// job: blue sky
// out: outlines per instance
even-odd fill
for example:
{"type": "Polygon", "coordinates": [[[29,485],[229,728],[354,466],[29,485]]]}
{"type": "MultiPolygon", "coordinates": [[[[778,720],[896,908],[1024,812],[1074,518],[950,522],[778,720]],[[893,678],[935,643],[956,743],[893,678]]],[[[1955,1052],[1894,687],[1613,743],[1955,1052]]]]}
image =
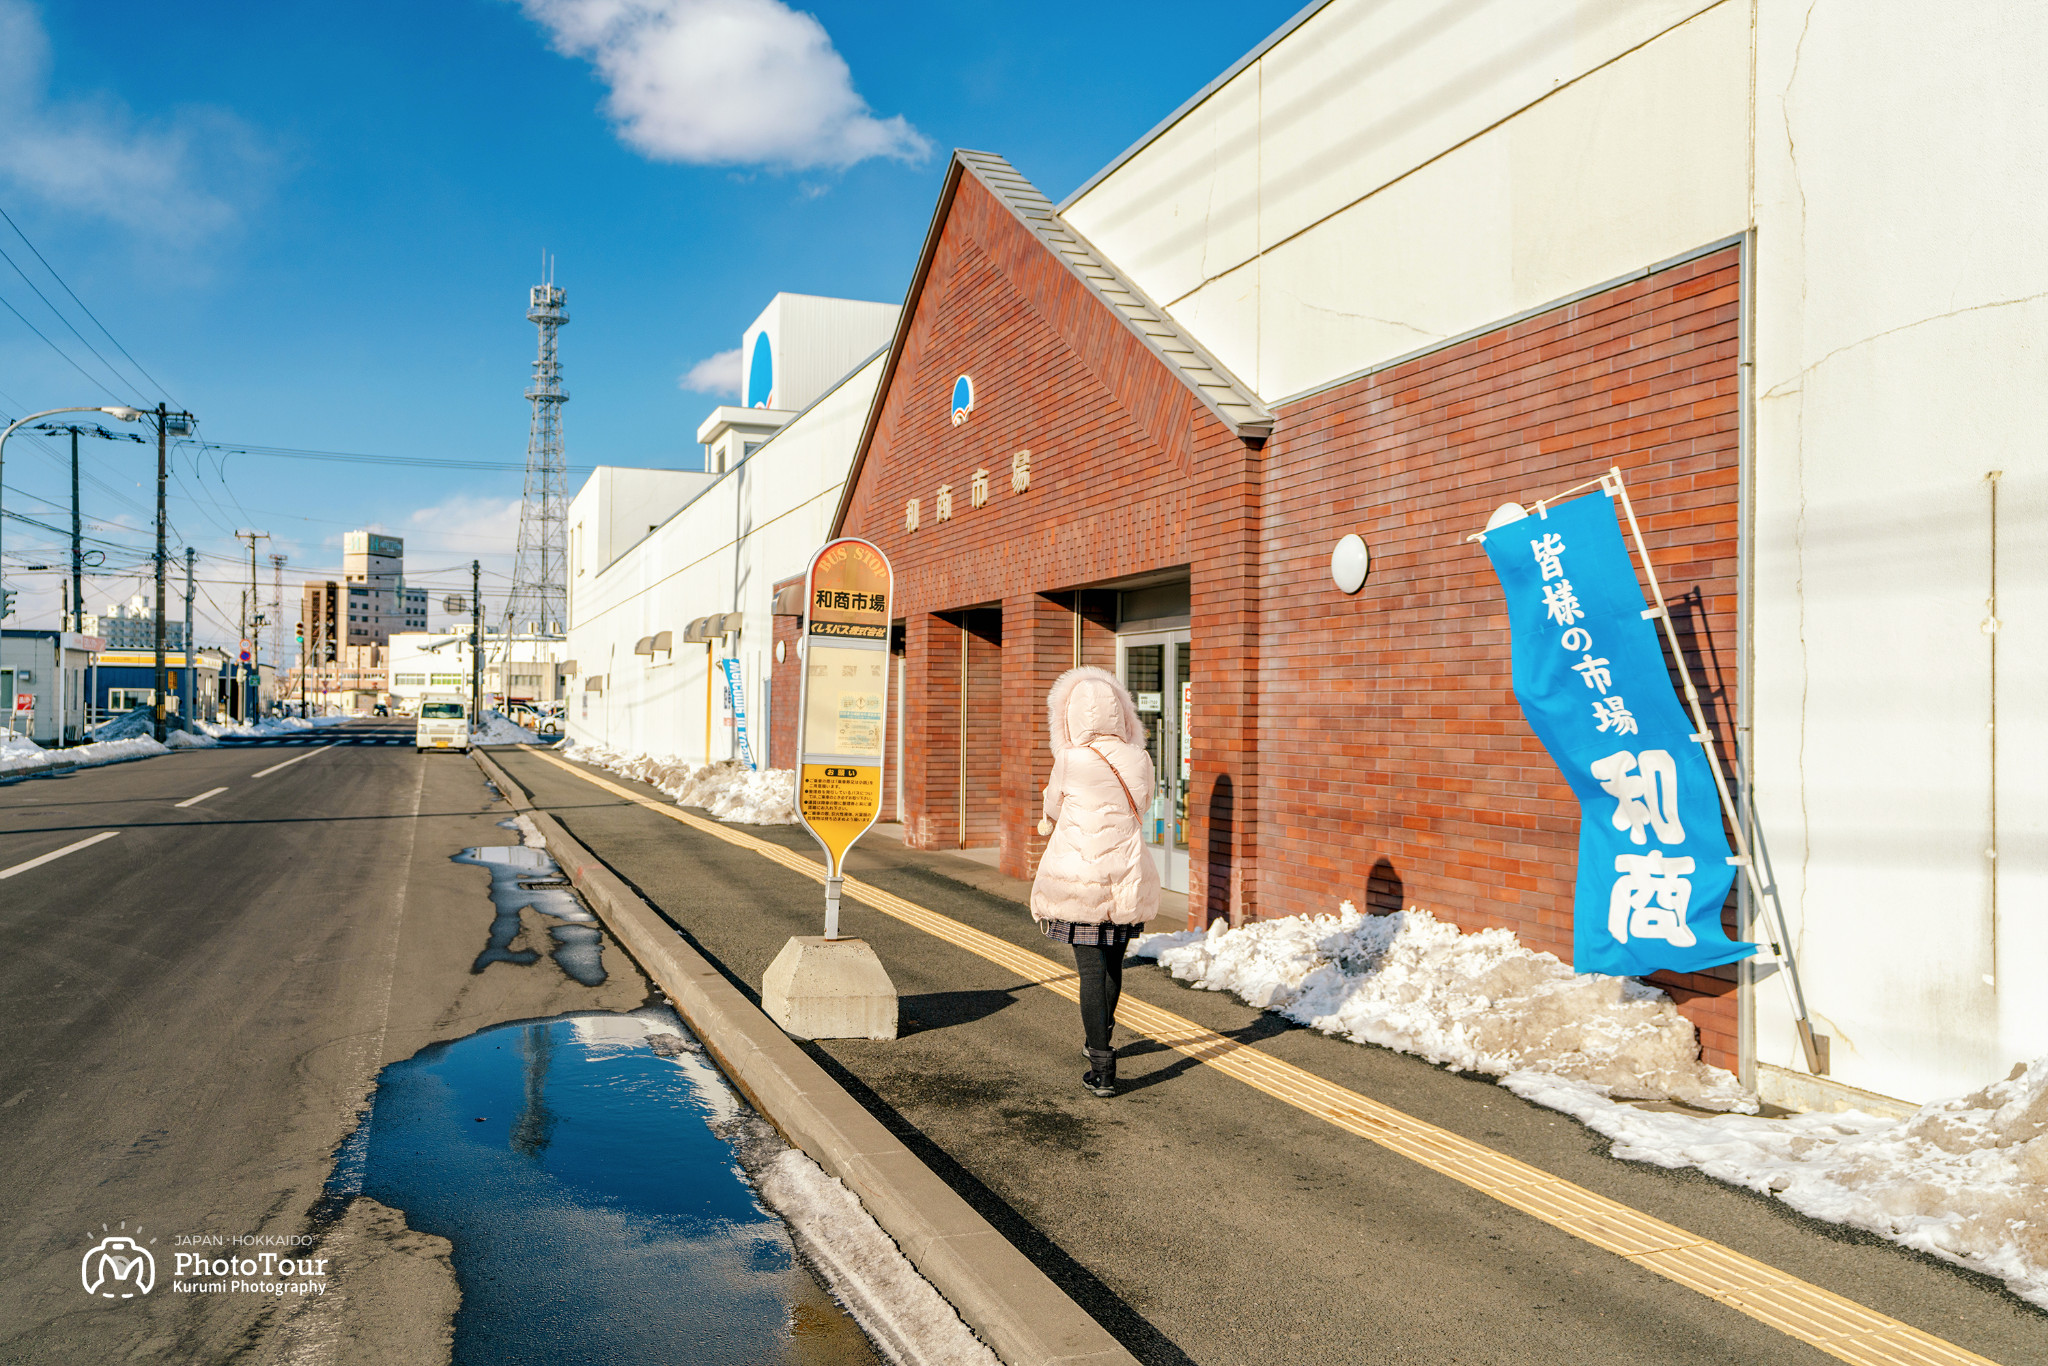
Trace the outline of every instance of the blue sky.
{"type": "MultiPolygon", "coordinates": [[[[694,464],[694,427],[719,396],[680,387],[695,365],[729,348],[776,290],[899,301],[952,146],[1000,151],[1057,201],[1292,14],[1292,0],[1030,6],[823,3],[802,11],[772,0],[357,0],[338,6],[0,0],[0,205],[124,348],[219,442],[506,462],[503,472],[452,471],[181,452],[171,508],[177,543],[199,546],[214,622],[234,616],[233,530],[257,525],[290,557],[286,582],[338,569],[342,531],[372,525],[406,537],[413,581],[465,585],[470,558],[508,574],[529,414],[521,394],[535,349],[525,296],[549,250],[573,318],[562,339],[570,463],[694,464]]],[[[109,400],[88,373],[126,400],[158,398],[2,223],[0,245],[65,314],[55,318],[14,269],[0,261],[0,295],[69,354],[68,361],[0,308],[0,413],[109,400]],[[66,320],[129,378],[107,377],[66,320]]],[[[143,446],[87,441],[85,509],[104,541],[146,548],[153,468],[143,446]]],[[[5,507],[66,524],[69,478],[53,441],[39,449],[17,437],[7,447],[5,507]]],[[[5,531],[9,583],[25,591],[13,626],[55,624],[56,576],[23,567],[51,561],[56,539],[10,519],[5,531]]],[[[88,584],[89,608],[133,591],[138,578],[88,584]]]]}

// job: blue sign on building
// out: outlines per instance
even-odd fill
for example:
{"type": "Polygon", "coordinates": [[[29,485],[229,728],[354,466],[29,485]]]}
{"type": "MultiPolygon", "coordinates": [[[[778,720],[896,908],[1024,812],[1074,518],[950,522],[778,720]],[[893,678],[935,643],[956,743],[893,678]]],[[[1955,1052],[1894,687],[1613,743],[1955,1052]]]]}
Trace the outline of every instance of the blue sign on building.
{"type": "Polygon", "coordinates": [[[1492,527],[1481,539],[1506,594],[1512,638],[1514,691],[1526,718],[1580,800],[1581,819],[1574,915],[1574,967],[1578,971],[1640,976],[1659,969],[1694,971],[1748,957],[1757,946],[1726,938],[1720,915],[1734,876],[1713,774],[1671,684],[1664,656],[1617,523],[1612,496],[1603,491],[1492,527]]]}

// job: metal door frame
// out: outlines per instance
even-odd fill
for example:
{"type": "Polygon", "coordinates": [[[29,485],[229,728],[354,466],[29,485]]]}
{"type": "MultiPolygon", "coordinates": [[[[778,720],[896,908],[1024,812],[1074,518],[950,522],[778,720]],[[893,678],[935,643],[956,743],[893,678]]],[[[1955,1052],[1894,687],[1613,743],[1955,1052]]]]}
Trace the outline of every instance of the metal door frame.
{"type": "Polygon", "coordinates": [[[1120,682],[1126,680],[1126,654],[1131,647],[1165,646],[1162,667],[1162,721],[1161,761],[1155,777],[1165,801],[1167,814],[1165,838],[1158,845],[1147,845],[1156,855],[1164,890],[1187,894],[1189,877],[1189,850],[1175,847],[1173,833],[1179,783],[1178,760],[1181,743],[1181,712],[1176,698],[1178,658],[1183,647],[1192,649],[1191,632],[1187,626],[1163,629],[1124,631],[1117,635],[1116,675],[1120,682]]]}

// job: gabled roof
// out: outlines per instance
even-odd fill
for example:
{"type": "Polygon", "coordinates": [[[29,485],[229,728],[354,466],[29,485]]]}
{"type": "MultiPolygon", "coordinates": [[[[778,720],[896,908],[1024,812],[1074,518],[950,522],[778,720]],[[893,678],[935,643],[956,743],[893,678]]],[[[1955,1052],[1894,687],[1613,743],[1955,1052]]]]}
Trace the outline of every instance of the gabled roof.
{"type": "Polygon", "coordinates": [[[1244,440],[1264,440],[1272,431],[1274,416],[1249,389],[1056,212],[1050,200],[1003,158],[993,153],[956,149],[899,317],[886,362],[835,514],[834,531],[842,524],[871,444],[961,177],[971,176],[1057,260],[1229,429],[1244,440]]]}

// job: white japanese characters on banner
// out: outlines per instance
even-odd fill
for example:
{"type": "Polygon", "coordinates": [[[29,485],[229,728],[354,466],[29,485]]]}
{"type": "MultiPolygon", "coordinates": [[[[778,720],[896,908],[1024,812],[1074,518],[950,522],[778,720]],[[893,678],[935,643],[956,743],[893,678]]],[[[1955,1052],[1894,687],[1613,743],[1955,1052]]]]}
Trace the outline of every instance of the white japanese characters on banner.
{"type": "Polygon", "coordinates": [[[1506,593],[1512,637],[1514,690],[1526,718],[1581,801],[1581,826],[1574,914],[1574,967],[1580,971],[1639,976],[1660,969],[1694,971],[1748,957],[1757,946],[1728,939],[1721,926],[1721,910],[1734,877],[1712,771],[1678,702],[1619,527],[1610,495],[1593,494],[1493,527],[1482,540],[1506,593]]]}

